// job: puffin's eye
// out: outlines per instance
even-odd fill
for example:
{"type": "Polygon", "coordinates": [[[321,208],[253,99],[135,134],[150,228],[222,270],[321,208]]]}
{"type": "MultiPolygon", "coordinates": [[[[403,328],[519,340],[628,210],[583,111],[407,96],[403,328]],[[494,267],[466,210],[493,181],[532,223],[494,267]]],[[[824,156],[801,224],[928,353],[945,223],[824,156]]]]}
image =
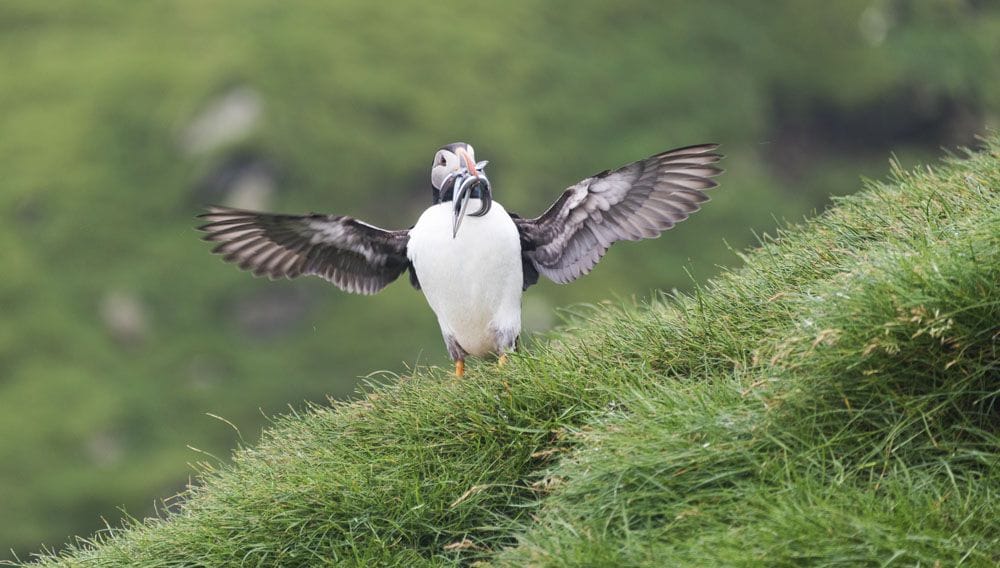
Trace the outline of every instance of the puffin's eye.
{"type": "Polygon", "coordinates": [[[441,154],[439,161],[439,164],[443,166],[447,164],[447,162],[446,158],[444,154],[441,154]]]}

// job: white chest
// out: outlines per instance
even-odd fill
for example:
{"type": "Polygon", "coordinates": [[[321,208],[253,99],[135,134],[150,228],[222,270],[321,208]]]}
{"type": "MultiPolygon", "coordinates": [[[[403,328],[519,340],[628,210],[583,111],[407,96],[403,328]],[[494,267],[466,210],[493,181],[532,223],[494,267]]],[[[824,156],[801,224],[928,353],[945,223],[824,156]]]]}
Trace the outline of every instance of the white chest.
{"type": "MultiPolygon", "coordinates": [[[[436,205],[426,210],[411,230],[407,252],[428,302],[438,318],[443,334],[450,335],[470,354],[480,356],[511,347],[497,344],[497,337],[516,337],[520,330],[520,303],[523,281],[519,234],[508,213],[495,200],[489,212],[481,217],[465,216],[457,236],[452,236],[453,211],[451,202],[436,205]]],[[[468,211],[477,211],[480,204],[478,199],[471,199],[468,211]]]]}

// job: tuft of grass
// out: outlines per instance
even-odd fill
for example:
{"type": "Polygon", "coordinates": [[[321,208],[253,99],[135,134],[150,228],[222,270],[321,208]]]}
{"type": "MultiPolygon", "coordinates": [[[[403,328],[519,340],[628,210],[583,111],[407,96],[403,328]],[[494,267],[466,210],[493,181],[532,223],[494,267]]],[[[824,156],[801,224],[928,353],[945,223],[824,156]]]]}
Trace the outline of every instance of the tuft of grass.
{"type": "Polygon", "coordinates": [[[433,367],[372,386],[356,400],[279,416],[257,445],[238,449],[231,466],[202,465],[198,479],[159,519],[136,520],[36,559],[38,566],[311,566],[324,564],[426,566],[483,563],[501,566],[744,565],[994,566],[1000,561],[1000,191],[1000,137],[993,136],[982,153],[947,161],[937,169],[898,170],[884,183],[872,183],[818,218],[763,239],[759,248],[745,255],[745,265],[688,294],[664,297],[647,306],[603,306],[586,310],[502,370],[482,362],[461,382],[433,367]]]}

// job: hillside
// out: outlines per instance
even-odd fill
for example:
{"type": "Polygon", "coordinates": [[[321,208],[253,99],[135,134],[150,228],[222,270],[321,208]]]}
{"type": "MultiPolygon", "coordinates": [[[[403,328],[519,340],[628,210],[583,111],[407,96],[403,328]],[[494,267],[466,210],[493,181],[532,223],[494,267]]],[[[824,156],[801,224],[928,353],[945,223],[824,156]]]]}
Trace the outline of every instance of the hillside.
{"type": "Polygon", "coordinates": [[[890,180],[838,201],[834,209],[803,225],[782,231],[745,256],[744,266],[697,288],[695,294],[666,297],[649,305],[584,307],[564,329],[530,346],[504,369],[478,363],[466,380],[453,380],[443,369],[427,368],[372,386],[354,402],[319,406],[278,418],[260,442],[237,450],[231,465],[200,464],[201,474],[186,493],[171,501],[160,519],[136,521],[39,560],[42,566],[308,566],[337,561],[350,565],[441,565],[480,560],[502,566],[665,565],[821,565],[992,566],[1000,559],[1000,357],[1000,137],[994,136],[983,153],[908,172],[895,170],[890,180]]]}

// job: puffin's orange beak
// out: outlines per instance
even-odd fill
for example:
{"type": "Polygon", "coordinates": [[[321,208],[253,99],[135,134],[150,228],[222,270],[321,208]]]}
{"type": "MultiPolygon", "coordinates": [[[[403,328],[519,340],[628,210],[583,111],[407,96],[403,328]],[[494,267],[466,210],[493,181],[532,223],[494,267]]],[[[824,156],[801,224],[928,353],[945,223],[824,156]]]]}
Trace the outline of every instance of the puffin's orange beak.
{"type": "Polygon", "coordinates": [[[477,171],[475,162],[469,154],[464,148],[457,148],[457,154],[465,161],[466,167],[470,174],[474,177],[480,175],[477,171]]]}

